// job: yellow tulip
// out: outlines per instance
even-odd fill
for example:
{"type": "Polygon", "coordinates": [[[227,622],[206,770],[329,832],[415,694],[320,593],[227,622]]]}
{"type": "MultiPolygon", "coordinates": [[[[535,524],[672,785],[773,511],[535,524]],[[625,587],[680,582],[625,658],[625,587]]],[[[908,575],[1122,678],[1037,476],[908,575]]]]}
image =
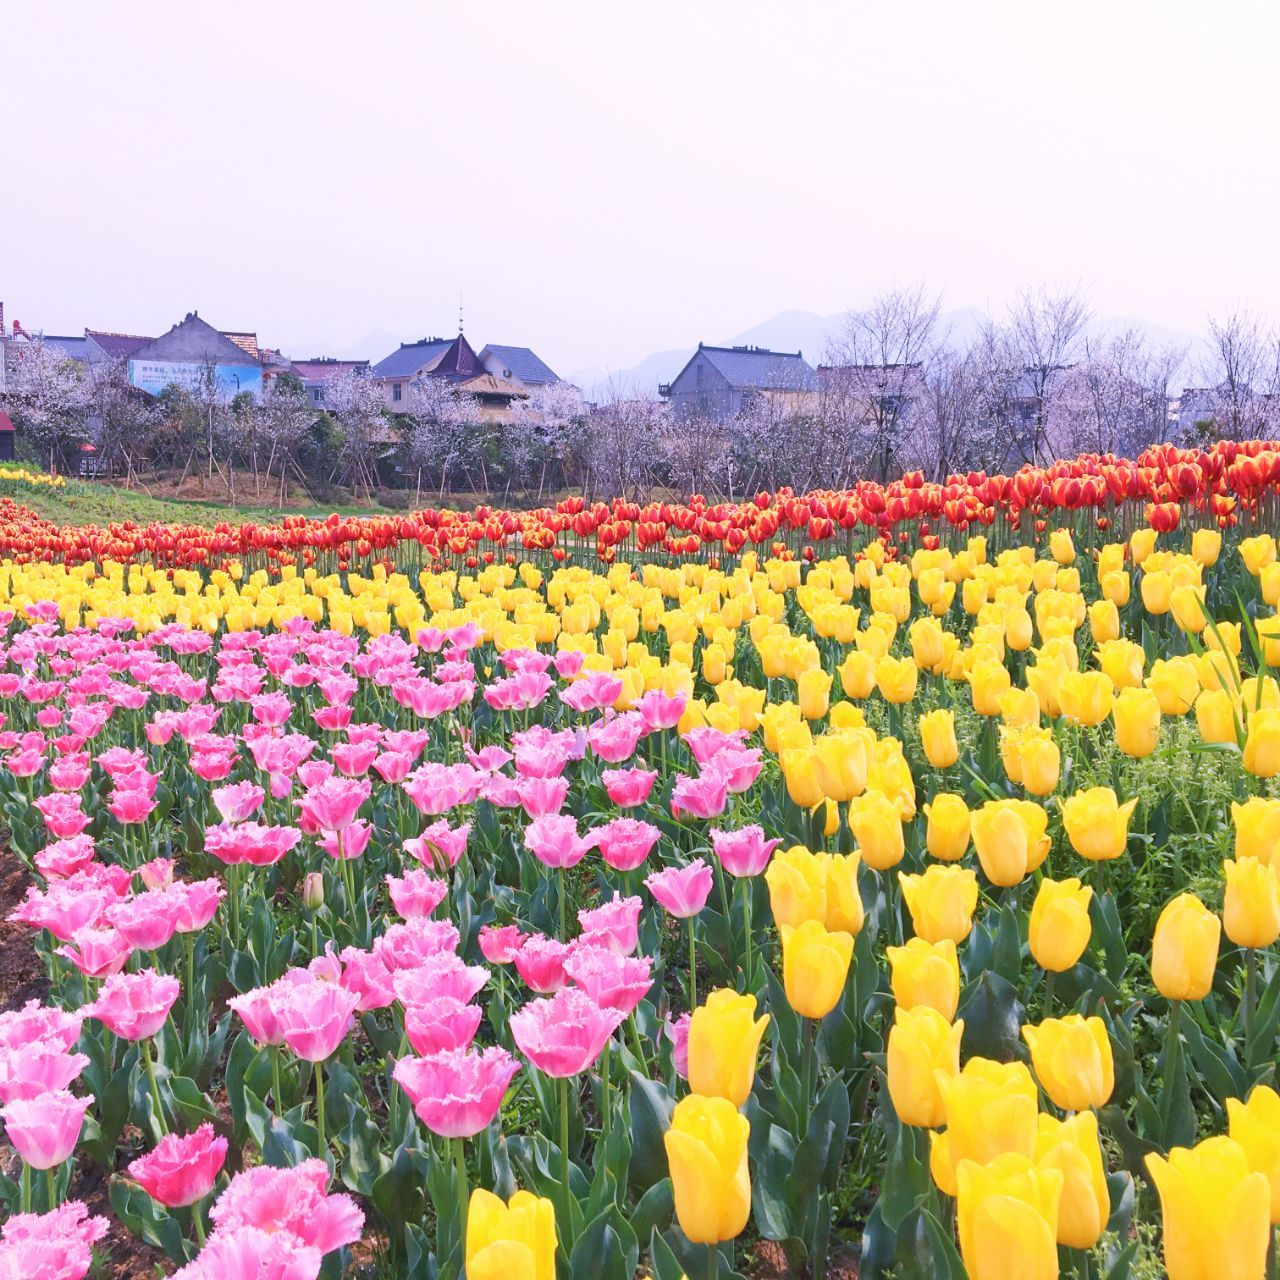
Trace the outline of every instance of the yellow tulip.
{"type": "Polygon", "coordinates": [[[1271,946],[1280,938],[1280,881],[1274,867],[1256,858],[1223,861],[1225,883],[1223,917],[1224,929],[1229,939],[1238,946],[1253,949],[1271,946]]]}
{"type": "Polygon", "coordinates": [[[918,681],[918,669],[913,660],[906,658],[897,659],[885,654],[876,664],[876,684],[882,696],[890,704],[906,704],[914,698],[918,681]]]}
{"type": "Polygon", "coordinates": [[[902,894],[910,913],[915,934],[931,944],[947,937],[958,945],[967,938],[971,930],[978,897],[977,873],[970,869],[939,863],[931,865],[921,874],[898,873],[902,894]]]}
{"type": "Polygon", "coordinates": [[[1063,826],[1074,850],[1081,856],[1091,861],[1103,861],[1118,858],[1125,852],[1129,822],[1137,802],[1136,798],[1120,805],[1114,791],[1108,787],[1094,787],[1067,798],[1062,805],[1063,826]]]}
{"type": "Polygon", "coordinates": [[[467,1213],[465,1258],[468,1280],[555,1280],[557,1236],[553,1201],[525,1191],[516,1191],[508,1203],[487,1190],[478,1188],[472,1192],[467,1213]]]}
{"type": "Polygon", "coordinates": [[[950,709],[939,708],[920,717],[918,723],[924,754],[934,768],[946,769],[957,763],[959,752],[955,731],[954,714],[950,709]]]}
{"type": "Polygon", "coordinates": [[[1091,937],[1091,921],[1088,912],[1093,890],[1074,878],[1058,881],[1044,878],[1032,906],[1029,922],[1029,946],[1035,962],[1048,972],[1065,972],[1079,961],[1091,937]]]}
{"type": "Polygon", "coordinates": [[[1233,801],[1231,808],[1235,834],[1234,851],[1236,859],[1253,858],[1271,865],[1280,841],[1280,799],[1252,797],[1242,803],[1233,801]]]}
{"type": "Polygon", "coordinates": [[[1100,585],[1105,601],[1118,609],[1128,604],[1131,596],[1131,577],[1126,571],[1116,570],[1103,575],[1100,579],[1100,585]]]}
{"type": "Polygon", "coordinates": [[[1265,1274],[1267,1249],[1271,1237],[1270,1218],[1271,1190],[1265,1174],[1251,1170],[1243,1146],[1228,1136],[1208,1137],[1193,1148],[1174,1147],[1167,1158],[1153,1152],[1144,1159],[1161,1201],[1165,1264],[1169,1280],[1259,1280],[1265,1274]]]}
{"type": "Polygon", "coordinates": [[[1243,766],[1249,773],[1262,778],[1270,778],[1280,774],[1280,708],[1264,708],[1249,715],[1243,757],[1243,766]]]}
{"type": "Polygon", "coordinates": [[[736,1238],[744,1229],[750,1216],[751,1198],[747,1150],[750,1128],[748,1120],[726,1098],[689,1095],[676,1104],[664,1141],[672,1183],[676,1214],[682,1232],[692,1243],[713,1245],[736,1238]]]}
{"type": "Polygon", "coordinates": [[[853,953],[854,935],[844,931],[829,931],[818,921],[810,920],[796,927],[780,925],[783,957],[783,977],[785,993],[793,1009],[803,1017],[818,1019],[825,1017],[839,1002],[843,994],[853,953]]]}
{"type": "Polygon", "coordinates": [[[1219,558],[1222,542],[1222,536],[1220,530],[1204,528],[1195,530],[1192,535],[1191,554],[1196,561],[1205,567],[1212,567],[1219,558]]]}
{"type": "Polygon", "coordinates": [[[1102,723],[1111,712],[1114,695],[1112,682],[1107,675],[1101,672],[1077,672],[1067,672],[1061,681],[1060,700],[1063,715],[1081,725],[1091,727],[1102,723]]]}
{"type": "Polygon", "coordinates": [[[944,862],[955,862],[961,859],[968,847],[970,836],[970,814],[961,795],[943,792],[936,795],[923,807],[927,818],[926,845],[929,855],[944,862]]]}
{"type": "Polygon", "coordinates": [[[1070,565],[1075,559],[1076,553],[1073,543],[1071,531],[1067,529],[1055,529],[1050,532],[1049,539],[1050,553],[1058,565],[1070,565]]]}
{"type": "Polygon", "coordinates": [[[1156,659],[1145,683],[1155,694],[1159,702],[1161,713],[1167,716],[1184,716],[1193,706],[1200,691],[1199,675],[1194,660],[1184,656],[1167,659],[1156,659]]]}
{"type": "Polygon", "coordinates": [[[1172,579],[1168,573],[1161,571],[1145,571],[1142,576],[1140,592],[1143,606],[1147,612],[1155,616],[1162,616],[1170,611],[1172,600],[1172,579]]]}
{"type": "Polygon", "coordinates": [[[954,1018],[959,999],[960,975],[955,943],[948,938],[932,944],[916,936],[900,946],[890,946],[885,950],[890,964],[890,985],[896,1004],[901,1008],[912,1009],[924,1005],[935,1009],[950,1022],[954,1018]]]}
{"type": "Polygon", "coordinates": [[[865,863],[874,870],[881,871],[889,870],[903,859],[905,848],[902,821],[897,807],[891,799],[881,791],[869,791],[850,802],[847,813],[848,823],[865,863]]]}
{"type": "Polygon", "coordinates": [[[1038,1093],[1027,1065],[1019,1062],[1001,1063],[975,1056],[966,1062],[958,1075],[937,1077],[946,1113],[946,1134],[931,1134],[931,1171],[939,1188],[947,1195],[956,1195],[956,1172],[965,1160],[983,1165],[1010,1151],[1029,1159],[1034,1154],[1037,1128],[1038,1093]]]}
{"type": "Polygon", "coordinates": [[[1040,717],[1040,706],[1038,698],[1033,690],[1012,687],[1000,696],[1000,714],[1004,724],[1010,727],[1018,727],[1038,724],[1040,717]]]}
{"type": "Polygon", "coordinates": [[[1253,576],[1259,576],[1265,567],[1277,560],[1277,547],[1275,538],[1268,534],[1261,534],[1256,536],[1243,539],[1239,547],[1239,552],[1249,573],[1253,576]]]}
{"type": "Polygon", "coordinates": [[[1211,989],[1217,958],[1221,927],[1220,919],[1191,894],[1183,893],[1174,898],[1162,911],[1155,926],[1151,968],[1153,980],[1160,994],[1170,1000],[1198,1000],[1204,998],[1211,989]]]}
{"type": "Polygon", "coordinates": [[[876,660],[871,654],[855,650],[848,654],[839,669],[842,687],[846,696],[852,699],[861,700],[868,697],[876,685],[876,660]]]}
{"type": "Polygon", "coordinates": [[[1059,746],[1051,731],[1046,729],[1029,732],[1021,741],[1019,747],[1019,762],[1022,786],[1032,795],[1042,797],[1051,794],[1058,786],[1061,764],[1061,755],[1059,746]]]}
{"type": "Polygon", "coordinates": [[[1120,636],[1120,619],[1116,603],[1109,599],[1101,599],[1090,604],[1087,611],[1091,630],[1095,642],[1102,643],[1114,640],[1120,636]]]}
{"type": "Polygon", "coordinates": [[[929,671],[936,674],[940,672],[946,660],[945,632],[936,618],[919,618],[911,627],[908,632],[912,650],[912,658],[918,668],[929,671]]]}
{"type": "Polygon", "coordinates": [[[1063,1176],[1063,1189],[1058,1211],[1057,1242],[1069,1248],[1091,1249],[1098,1243],[1110,1216],[1110,1199],[1099,1138],[1097,1116],[1093,1111],[1083,1111],[1064,1120],[1043,1114],[1038,1117],[1035,1160],[1038,1169],[1056,1169],[1063,1176]]]}
{"type": "Polygon", "coordinates": [[[866,789],[868,772],[874,751],[874,734],[868,729],[826,733],[813,740],[812,756],[825,797],[840,803],[849,802],[866,789]]]}
{"type": "Polygon", "coordinates": [[[797,927],[809,920],[816,920],[829,929],[857,934],[863,926],[863,909],[857,882],[860,855],[856,853],[845,855],[812,852],[803,846],[797,845],[773,855],[765,874],[773,914],[776,924],[797,927]]]}
{"type": "Polygon", "coordinates": [[[801,714],[807,720],[815,720],[823,718],[827,713],[832,676],[819,668],[802,671],[799,677],[797,699],[801,714]]]}
{"type": "Polygon", "coordinates": [[[897,1008],[887,1041],[886,1070],[889,1093],[897,1116],[905,1124],[935,1129],[945,1123],[946,1114],[938,1077],[952,1077],[959,1073],[960,1045],[964,1028],[964,1021],[952,1024],[932,1007],[921,1005],[911,1009],[897,1008]]]}
{"type": "Polygon", "coordinates": [[[1157,746],[1161,717],[1161,707],[1157,696],[1150,688],[1125,688],[1116,698],[1112,711],[1117,747],[1124,754],[1134,758],[1144,758],[1152,754],[1157,746]]]}
{"type": "Polygon", "coordinates": [[[1145,655],[1141,646],[1128,639],[1107,640],[1099,646],[1098,655],[1100,668],[1109,678],[1117,691],[1127,688],[1140,687],[1144,678],[1145,655]]]}
{"type": "Polygon", "coordinates": [[[1016,1273],[1020,1280],[1056,1280],[1059,1274],[1057,1244],[1059,1204],[1063,1185],[1063,1174],[1055,1168],[1039,1168],[1025,1155],[1009,1152],[983,1165],[970,1160],[957,1165],[957,1224],[961,1255],[969,1280],[1009,1280],[1011,1259],[1016,1259],[1016,1273]]]}
{"type": "Polygon", "coordinates": [[[1021,1030],[1031,1052],[1033,1070],[1045,1092],[1056,1106],[1069,1111],[1080,1111],[1105,1105],[1114,1090],[1114,1065],[1112,1049],[1105,1025],[1100,1018],[1070,1014],[1062,1018],[1047,1018],[1037,1026],[1026,1025],[1021,1030]]]}
{"type": "Polygon", "coordinates": [[[1273,1224],[1280,1223],[1280,1096],[1271,1086],[1259,1085],[1254,1088],[1246,1102],[1231,1098],[1226,1101],[1229,1136],[1243,1148],[1249,1170],[1266,1176],[1270,1189],[1270,1217],[1273,1224]]]}
{"type": "Polygon", "coordinates": [[[1008,887],[1019,883],[1042,863],[1050,846],[1047,830],[1048,815],[1041,807],[1031,802],[1002,800],[988,802],[971,814],[971,831],[981,866],[988,879],[997,886],[1008,887]]]}
{"type": "Polygon", "coordinates": [[[1201,692],[1195,703],[1197,727],[1202,739],[1207,743],[1234,743],[1238,741],[1239,713],[1236,701],[1225,689],[1207,690],[1201,692]]]}
{"type": "Polygon", "coordinates": [[[812,809],[825,798],[822,782],[817,769],[812,749],[796,748],[784,750],[780,757],[780,764],[789,797],[801,809],[812,809]]]}
{"type": "Polygon", "coordinates": [[[1204,588],[1190,584],[1183,584],[1174,588],[1171,600],[1171,608],[1175,623],[1183,632],[1198,635],[1205,631],[1209,621],[1204,608],[1204,588]]]}
{"type": "Polygon", "coordinates": [[[769,1013],[756,1019],[756,998],[749,994],[741,995],[729,988],[711,991],[704,1004],[693,1012],[688,1031],[688,1082],[692,1092],[703,1096],[724,1098],[740,1109],[745,1104],[753,1085],[759,1045],[770,1020],[769,1013]]]}

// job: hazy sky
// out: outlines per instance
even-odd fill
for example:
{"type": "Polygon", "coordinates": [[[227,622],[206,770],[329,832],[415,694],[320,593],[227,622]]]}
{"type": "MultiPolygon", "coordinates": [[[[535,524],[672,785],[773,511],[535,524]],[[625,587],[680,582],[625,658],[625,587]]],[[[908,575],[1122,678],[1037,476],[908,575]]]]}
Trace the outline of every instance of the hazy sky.
{"type": "Polygon", "coordinates": [[[194,307],[219,327],[255,329],[266,345],[343,348],[380,329],[405,337],[454,332],[462,292],[470,339],[534,346],[558,370],[627,366],[652,351],[727,336],[791,307],[826,313],[861,304],[879,286],[920,279],[944,291],[946,304],[999,307],[1023,283],[1085,284],[1099,313],[1139,316],[1198,332],[1207,313],[1242,299],[1280,318],[1275,62],[1280,6],[1220,1],[855,3],[491,0],[484,4],[280,0],[69,3],[5,5],[0,15],[0,295],[9,318],[56,333],[95,327],[155,334],[194,307]]]}

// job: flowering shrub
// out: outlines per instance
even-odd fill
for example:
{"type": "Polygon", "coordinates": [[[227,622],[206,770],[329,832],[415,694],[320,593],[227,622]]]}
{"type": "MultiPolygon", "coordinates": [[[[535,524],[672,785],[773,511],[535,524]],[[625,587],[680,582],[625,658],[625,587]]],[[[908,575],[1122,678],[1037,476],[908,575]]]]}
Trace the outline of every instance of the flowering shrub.
{"type": "MultiPolygon", "coordinates": [[[[860,491],[855,522],[878,532],[853,554],[741,554],[723,563],[479,564],[267,569],[230,529],[195,554],[155,530],[91,530],[64,561],[36,529],[25,560],[0,565],[0,807],[32,885],[11,918],[26,925],[51,979],[48,999],[0,1014],[0,1118],[16,1178],[1,1181],[3,1273],[83,1277],[107,1222],[75,1198],[86,1165],[109,1171],[111,1213],[188,1277],[341,1275],[362,1240],[386,1276],[742,1275],[761,1240],[818,1277],[839,1253],[857,1253],[861,1276],[1127,1276],[1157,1236],[1171,1276],[1261,1277],[1280,1200],[1280,1098],[1272,1088],[1280,1022],[1280,682],[1280,559],[1267,520],[1276,454],[1239,448],[1182,460],[996,482],[999,519],[934,535],[931,488],[889,485],[894,502],[921,494],[907,545],[860,491]],[[1135,500],[1154,504],[1139,528],[1116,537],[1135,500]],[[101,559],[124,541],[145,564],[101,559]]],[[[833,553],[812,520],[844,524],[832,495],[754,507],[833,553]]]]}

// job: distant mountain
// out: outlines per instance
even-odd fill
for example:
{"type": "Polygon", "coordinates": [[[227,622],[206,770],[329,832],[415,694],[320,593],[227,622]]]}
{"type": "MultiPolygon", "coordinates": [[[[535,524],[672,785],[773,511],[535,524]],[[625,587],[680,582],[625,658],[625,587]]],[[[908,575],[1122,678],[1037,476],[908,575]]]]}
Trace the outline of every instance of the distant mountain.
{"type": "MultiPolygon", "coordinates": [[[[707,338],[708,344],[726,346],[755,345],[778,351],[801,352],[809,363],[815,366],[826,358],[830,345],[841,338],[847,323],[847,312],[826,316],[803,310],[787,310],[733,336],[707,338]]],[[[658,384],[672,381],[695,351],[693,346],[654,353],[633,366],[615,370],[595,368],[577,370],[567,376],[592,400],[606,399],[610,394],[656,394],[658,384]]],[[[1170,348],[1187,351],[1174,381],[1196,380],[1196,371],[1209,353],[1204,337],[1137,317],[1097,317],[1087,327],[1091,337],[1100,340],[1132,328],[1140,330],[1152,349],[1170,348]]],[[[951,349],[965,349],[979,336],[987,314],[977,307],[967,306],[941,311],[937,329],[951,349]]]]}

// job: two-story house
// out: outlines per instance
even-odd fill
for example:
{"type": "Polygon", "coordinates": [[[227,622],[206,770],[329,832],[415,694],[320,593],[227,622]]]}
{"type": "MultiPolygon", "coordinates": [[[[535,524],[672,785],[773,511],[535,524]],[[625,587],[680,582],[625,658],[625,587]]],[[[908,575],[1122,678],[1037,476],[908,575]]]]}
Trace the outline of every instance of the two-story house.
{"type": "Polygon", "coordinates": [[[754,346],[716,347],[700,343],[696,351],[673,381],[659,386],[659,394],[671,404],[673,413],[678,418],[707,417],[720,421],[730,420],[740,415],[756,397],[765,396],[781,401],[798,411],[815,399],[820,388],[817,372],[804,360],[801,352],[785,353],[754,346]]]}

